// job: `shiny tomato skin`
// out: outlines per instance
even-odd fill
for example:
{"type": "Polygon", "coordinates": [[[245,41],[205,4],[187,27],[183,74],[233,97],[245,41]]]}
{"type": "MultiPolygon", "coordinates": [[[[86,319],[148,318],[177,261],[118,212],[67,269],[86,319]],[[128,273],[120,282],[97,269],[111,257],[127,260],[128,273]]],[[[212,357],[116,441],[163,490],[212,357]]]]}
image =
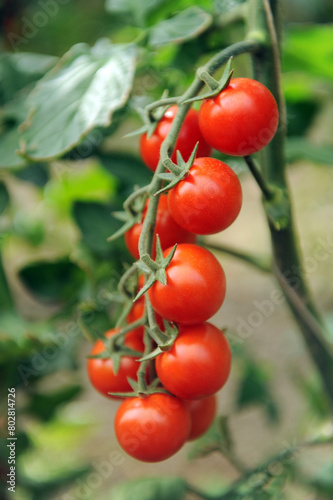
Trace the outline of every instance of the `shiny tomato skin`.
{"type": "Polygon", "coordinates": [[[170,212],[175,221],[183,228],[193,233],[204,235],[217,233],[225,229],[231,225],[239,214],[242,204],[242,192],[241,185],[237,176],[231,168],[226,164],[216,159],[207,157],[209,158],[197,158],[194,162],[187,176],[182,180],[172,189],[168,192],[168,203],[170,212]]]}
{"type": "Polygon", "coordinates": [[[190,433],[188,437],[188,442],[196,439],[203,435],[210,427],[216,415],[217,409],[217,399],[215,393],[207,398],[194,400],[185,400],[186,405],[190,413],[191,421],[191,426],[190,433]]]}
{"type": "Polygon", "coordinates": [[[211,146],[221,152],[229,155],[242,156],[253,154],[265,147],[272,139],[278,127],[279,115],[277,104],[272,94],[264,85],[257,81],[249,78],[233,78],[227,87],[215,97],[204,100],[199,111],[199,123],[202,133],[211,146]]]}
{"type": "MultiPolygon", "coordinates": [[[[148,292],[151,303],[155,311],[168,321],[184,324],[197,324],[205,321],[215,314],[221,306],[225,298],[226,286],[225,273],[215,256],[205,248],[192,244],[179,244],[170,263],[166,268],[167,284],[164,285],[157,281],[152,286],[148,292]]],[[[173,249],[169,248],[164,253],[164,258],[173,249]]]]}
{"type": "MultiPolygon", "coordinates": [[[[127,392],[133,390],[128,382],[127,377],[136,380],[139,364],[133,356],[122,356],[118,372],[115,374],[113,370],[113,363],[110,358],[104,359],[100,358],[88,358],[87,367],[88,376],[93,387],[102,395],[112,399],[120,399],[116,396],[111,396],[108,392],[127,392]]],[[[126,334],[125,341],[125,345],[130,348],[139,352],[144,352],[144,346],[142,338],[142,333],[139,329],[135,329],[126,334]]],[[[99,354],[105,350],[104,342],[100,339],[96,341],[90,354],[93,355],[99,354]]],[[[106,338],[116,334],[119,329],[111,329],[104,334],[106,338]]]]}
{"type": "Polygon", "coordinates": [[[171,349],[158,355],[155,361],[155,365],[157,376],[164,387],[175,396],[185,400],[205,398],[219,391],[227,381],[231,367],[231,352],[229,344],[223,333],[213,325],[208,322],[191,326],[179,325],[179,333],[171,349]]]}
{"type": "Polygon", "coordinates": [[[191,422],[189,412],[184,402],[179,399],[167,394],[161,393],[157,393],[142,397],[137,397],[125,400],[119,407],[115,417],[114,426],[117,439],[124,451],[134,458],[146,462],[157,462],[165,460],[176,453],[183,445],[187,440],[190,430],[191,422]]]}
{"type": "MultiPolygon", "coordinates": [[[[187,114],[178,136],[173,154],[171,158],[176,164],[177,160],[176,150],[180,151],[185,161],[188,160],[197,142],[199,141],[197,156],[210,156],[212,148],[205,140],[200,130],[198,122],[198,112],[191,108],[187,114]]],[[[146,133],[141,136],[140,141],[140,154],[145,164],[154,172],[159,161],[161,144],[169,131],[173,120],[177,112],[177,106],[171,106],[166,112],[157,125],[155,130],[149,139],[146,133]]]]}
{"type": "MultiPolygon", "coordinates": [[[[163,250],[177,243],[194,243],[196,240],[196,236],[179,226],[172,217],[169,210],[167,195],[161,195],[159,199],[156,218],[155,233],[153,247],[155,250],[156,240],[156,234],[158,234],[160,239],[161,245],[163,250]]],[[[139,256],[138,245],[143,223],[145,217],[149,202],[147,202],[143,212],[142,222],[136,224],[125,233],[125,242],[129,251],[134,258],[138,260],[139,256]]],[[[152,255],[156,255],[154,251],[152,255]]]]}

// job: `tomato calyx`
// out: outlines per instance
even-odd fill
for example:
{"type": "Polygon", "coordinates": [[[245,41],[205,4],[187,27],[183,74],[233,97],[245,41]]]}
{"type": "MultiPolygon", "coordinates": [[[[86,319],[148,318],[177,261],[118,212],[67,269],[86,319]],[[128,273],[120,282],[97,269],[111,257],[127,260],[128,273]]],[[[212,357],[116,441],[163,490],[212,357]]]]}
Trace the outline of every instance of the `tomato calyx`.
{"type": "Polygon", "coordinates": [[[160,236],[156,235],[156,258],[157,259],[153,260],[148,253],[144,254],[139,261],[134,264],[143,272],[149,276],[146,282],[135,297],[133,302],[137,301],[156,281],[158,281],[165,286],[167,282],[166,269],[170,263],[177,248],[177,243],[173,248],[166,258],[164,256],[159,237],[160,236]]]}
{"type": "Polygon", "coordinates": [[[185,162],[180,152],[177,150],[177,165],[168,156],[166,159],[162,160],[164,165],[170,172],[166,173],[162,173],[158,175],[160,179],[162,179],[165,181],[169,181],[169,183],[155,193],[155,196],[159,196],[159,195],[168,191],[174,187],[182,180],[186,177],[195,160],[196,155],[199,143],[197,142],[187,162],[185,162]]]}
{"type": "Polygon", "coordinates": [[[147,385],[143,388],[141,384],[135,380],[128,377],[128,381],[133,390],[134,391],[122,392],[110,392],[109,395],[125,398],[131,398],[135,397],[144,398],[152,394],[161,393],[171,395],[171,393],[164,388],[160,386],[160,382],[158,378],[155,378],[151,384],[147,385]]]}
{"type": "Polygon", "coordinates": [[[211,98],[217,96],[221,92],[228,86],[234,72],[234,69],[231,68],[232,56],[228,61],[222,76],[220,80],[218,81],[211,76],[204,67],[202,68],[198,68],[197,73],[198,77],[210,88],[209,92],[203,95],[197,96],[183,101],[183,104],[199,101],[207,98],[211,98]]]}
{"type": "MultiPolygon", "coordinates": [[[[179,329],[176,324],[164,321],[165,329],[163,333],[166,339],[164,342],[160,342],[156,348],[148,354],[138,359],[139,362],[144,362],[156,358],[158,355],[171,349],[179,333],[179,329]]],[[[153,336],[153,332],[152,333],[153,336]]]]}
{"type": "Polygon", "coordinates": [[[113,217],[123,222],[124,223],[121,227],[106,240],[110,242],[123,235],[135,224],[141,222],[142,215],[148,195],[148,189],[145,185],[145,187],[137,189],[130,195],[123,205],[124,209],[123,211],[116,211],[112,213],[113,217]]]}

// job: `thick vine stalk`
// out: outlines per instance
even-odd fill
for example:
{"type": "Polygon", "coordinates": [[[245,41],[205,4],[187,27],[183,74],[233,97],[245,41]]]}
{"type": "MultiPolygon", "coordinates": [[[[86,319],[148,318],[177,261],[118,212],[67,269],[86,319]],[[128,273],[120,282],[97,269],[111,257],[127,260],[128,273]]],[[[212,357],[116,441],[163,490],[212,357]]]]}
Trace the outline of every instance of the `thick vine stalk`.
{"type": "Polygon", "coordinates": [[[289,189],[286,177],[285,143],[286,133],[286,122],[285,105],[281,89],[281,78],[279,50],[281,28],[280,14],[281,2],[277,0],[250,0],[249,34],[260,33],[265,34],[265,49],[260,54],[253,52],[255,77],[270,89],[277,101],[280,112],[280,125],[274,138],[261,154],[261,162],[268,185],[279,188],[283,194],[279,201],[266,201],[264,205],[268,219],[272,245],[275,273],[279,282],[284,290],[291,309],[297,321],[312,358],[320,374],[333,409],[333,357],[324,340],[324,328],[322,320],[312,299],[301,265],[302,260],[295,229],[294,219],[291,206],[289,189]],[[301,310],[291,298],[287,288],[292,288],[316,322],[322,329],[322,335],[318,336],[318,328],[313,329],[313,322],[309,321],[309,315],[302,314],[301,310]],[[284,224],[280,226],[272,221],[271,215],[272,203],[276,203],[274,209],[284,214],[284,224]]]}

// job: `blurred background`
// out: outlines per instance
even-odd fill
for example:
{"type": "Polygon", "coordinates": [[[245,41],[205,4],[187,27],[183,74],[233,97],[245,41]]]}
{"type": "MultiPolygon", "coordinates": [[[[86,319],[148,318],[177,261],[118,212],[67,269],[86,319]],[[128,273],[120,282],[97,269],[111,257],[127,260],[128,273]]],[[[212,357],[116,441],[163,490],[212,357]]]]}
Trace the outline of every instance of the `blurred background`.
{"type": "MultiPolygon", "coordinates": [[[[136,109],[160,97],[167,87],[171,96],[181,94],[193,78],[196,67],[218,51],[244,37],[244,2],[238,0],[137,2],[110,0],[4,0],[1,7],[0,100],[0,364],[1,398],[0,437],[7,437],[7,387],[17,388],[17,500],[94,500],[135,498],[121,489],[123,483],[143,477],[181,477],[212,494],[239,477],[239,473],[222,452],[207,453],[200,443],[188,444],[174,457],[159,464],[143,464],[127,456],[117,444],[113,430],[113,418],[119,404],[97,394],[90,385],[86,373],[86,357],[92,346],[84,335],[86,329],[106,330],[113,326],[122,307],[114,298],[118,281],[131,259],[122,238],[108,244],[107,239],[120,225],[110,214],[119,208],[134,186],[148,183],[152,175],[139,158],[137,137],[123,138],[142,124],[136,109]],[[21,157],[14,153],[19,146],[17,127],[26,117],[26,100],[42,76],[71,56],[74,44],[94,45],[101,37],[115,44],[141,43],[130,99],[115,111],[110,126],[96,126],[60,154],[21,157]],[[190,35],[162,40],[160,23],[194,6],[218,20],[213,24],[202,22],[190,35]],[[148,30],[150,38],[148,46],[142,43],[148,30]]],[[[219,413],[225,417],[227,439],[232,439],[234,451],[250,469],[282,450],[292,449],[305,440],[330,430],[329,408],[317,374],[301,336],[284,300],[274,304],[271,298],[279,286],[271,275],[221,251],[216,252],[227,274],[227,298],[222,308],[211,322],[226,330],[233,350],[233,367],[229,381],[219,395],[219,413]]],[[[333,148],[333,6],[330,0],[286,0],[282,2],[283,32],[283,87],[287,105],[288,133],[287,147],[288,173],[301,248],[304,258],[302,269],[331,333],[326,340],[333,343],[333,172],[332,168],[333,148]]],[[[240,159],[225,159],[240,176],[244,195],[243,210],[235,223],[221,234],[205,238],[206,244],[226,245],[269,260],[271,252],[269,234],[258,187],[240,159]]],[[[310,500],[333,499],[333,472],[332,449],[326,447],[294,452],[280,479],[287,481],[282,498],[310,500]]],[[[235,76],[252,75],[248,57],[242,56],[235,61],[235,76]]],[[[0,440],[0,474],[6,482],[7,449],[5,439],[0,440]]],[[[50,140],[50,149],[64,135],[61,126],[50,140]]],[[[0,486],[0,500],[10,498],[6,486],[0,486]]],[[[53,90],[49,87],[50,110],[53,90]]]]}

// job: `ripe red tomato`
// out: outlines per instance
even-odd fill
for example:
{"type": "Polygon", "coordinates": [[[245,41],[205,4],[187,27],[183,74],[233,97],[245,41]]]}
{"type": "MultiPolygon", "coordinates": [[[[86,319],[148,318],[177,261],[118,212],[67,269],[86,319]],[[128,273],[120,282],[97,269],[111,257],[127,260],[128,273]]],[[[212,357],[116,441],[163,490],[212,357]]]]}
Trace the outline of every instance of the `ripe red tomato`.
{"type": "MultiPolygon", "coordinates": [[[[188,160],[197,142],[199,141],[197,156],[210,156],[212,147],[205,140],[200,130],[198,122],[198,112],[191,108],[187,114],[178,136],[174,151],[171,157],[172,161],[176,163],[177,159],[176,151],[179,150],[182,155],[184,160],[188,160]]],[[[152,136],[148,138],[146,133],[141,136],[140,141],[140,154],[145,164],[154,172],[159,161],[161,145],[170,129],[173,120],[177,112],[178,106],[171,106],[166,112],[158,124],[152,136]]]]}
{"type": "MultiPolygon", "coordinates": [[[[87,364],[88,375],[91,383],[95,389],[103,395],[112,399],[118,399],[118,397],[109,395],[108,392],[126,392],[133,391],[126,377],[137,380],[137,372],[139,368],[139,364],[133,356],[122,356],[118,373],[114,375],[112,359],[108,358],[104,359],[100,358],[89,358],[87,364]]],[[[142,338],[142,333],[139,329],[135,329],[126,334],[125,341],[125,345],[130,348],[139,352],[144,352],[144,346],[142,338]]],[[[104,342],[100,339],[96,341],[90,354],[94,355],[102,353],[105,349],[104,342]]],[[[105,332],[105,337],[108,338],[117,333],[120,329],[113,329],[105,332]]]]}
{"type": "Polygon", "coordinates": [[[190,326],[179,325],[179,333],[171,349],[158,355],[155,361],[156,373],[163,386],[174,395],[180,398],[188,400],[204,398],[209,396],[221,389],[228,379],[231,367],[231,352],[229,344],[223,333],[209,322],[190,326]]]}
{"type": "Polygon", "coordinates": [[[219,160],[212,158],[197,158],[193,164],[187,176],[182,180],[172,189],[168,192],[168,201],[170,213],[177,223],[183,228],[193,233],[200,234],[211,234],[219,232],[229,227],[239,214],[242,203],[242,191],[240,183],[237,176],[229,166],[219,160]]]}
{"type": "Polygon", "coordinates": [[[202,435],[208,430],[212,423],[215,417],[217,409],[217,400],[215,394],[206,398],[197,400],[185,400],[186,405],[190,413],[191,419],[191,428],[189,436],[188,441],[196,439],[202,435]]]}
{"type": "MultiPolygon", "coordinates": [[[[179,244],[171,261],[166,269],[167,281],[166,286],[156,281],[148,291],[152,306],[163,318],[169,321],[185,324],[197,324],[205,321],[216,313],[221,306],[225,296],[226,284],[224,271],[214,255],[206,249],[192,244],[179,244]]],[[[164,252],[165,257],[170,253],[171,247],[164,252]]]]}
{"type": "Polygon", "coordinates": [[[187,439],[190,431],[191,422],[189,412],[184,402],[179,399],[164,393],[156,393],[141,398],[137,397],[126,400],[120,405],[116,414],[114,424],[116,436],[121,447],[131,456],[139,460],[146,462],[156,462],[164,460],[176,453],[183,445],[187,439]]]}
{"type": "MultiPolygon", "coordinates": [[[[163,250],[177,243],[194,243],[196,240],[196,235],[190,233],[178,225],[172,217],[168,207],[167,195],[161,195],[159,199],[156,219],[154,243],[153,244],[155,250],[156,240],[156,234],[158,234],[160,239],[161,245],[163,250]]],[[[147,201],[143,213],[142,222],[136,224],[125,233],[125,242],[129,251],[134,258],[138,260],[139,256],[138,245],[143,223],[148,207],[149,201],[147,201]]],[[[153,256],[155,255],[155,251],[153,251],[153,256]]]]}
{"type": "Polygon", "coordinates": [[[222,153],[237,156],[244,156],[252,154],[264,148],[272,139],[277,129],[279,118],[277,103],[269,90],[258,81],[247,78],[235,78],[230,80],[230,84],[215,97],[204,100],[199,111],[199,124],[203,135],[209,144],[222,153]]]}

